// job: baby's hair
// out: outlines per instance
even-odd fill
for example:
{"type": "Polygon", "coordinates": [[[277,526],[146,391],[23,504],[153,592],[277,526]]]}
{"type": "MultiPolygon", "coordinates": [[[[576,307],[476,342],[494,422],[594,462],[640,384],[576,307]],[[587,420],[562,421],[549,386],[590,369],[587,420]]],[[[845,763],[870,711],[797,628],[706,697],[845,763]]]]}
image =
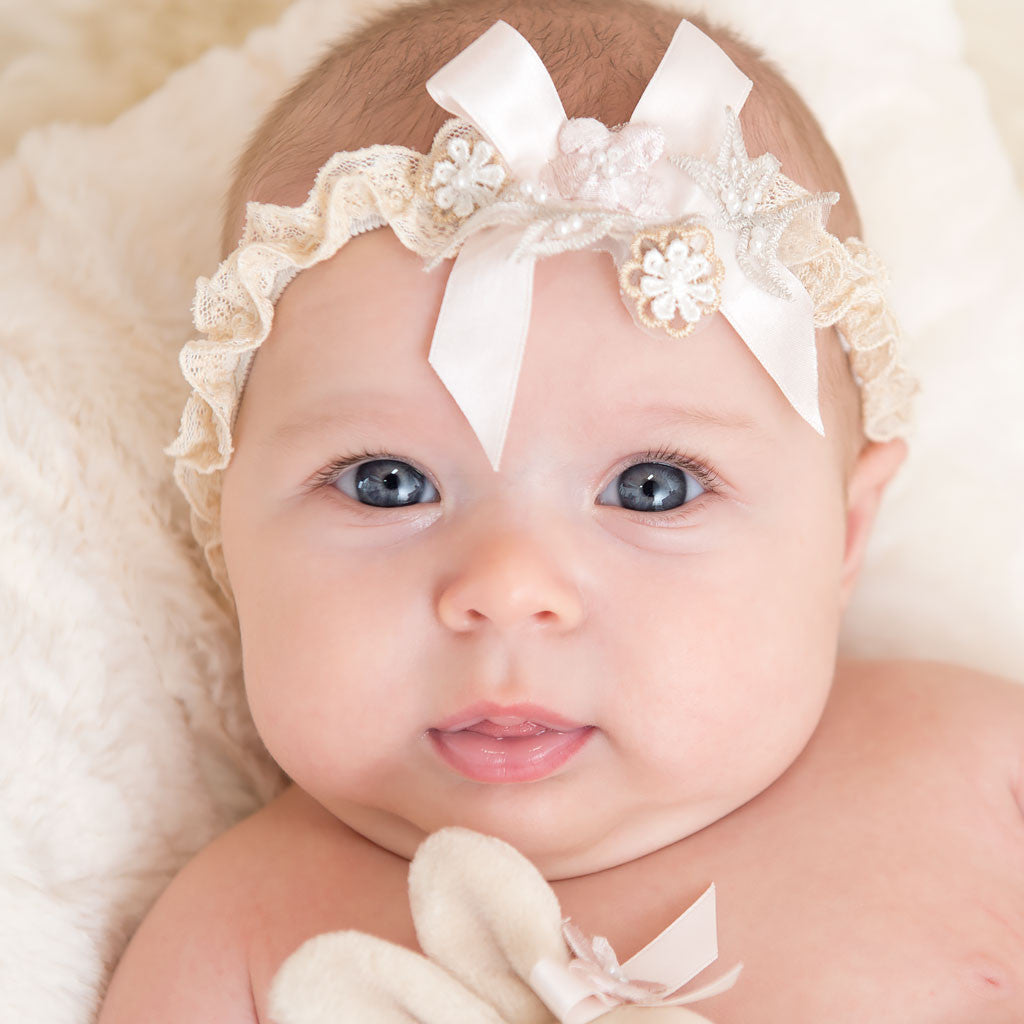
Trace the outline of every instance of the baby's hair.
{"type": "MultiPolygon", "coordinates": [[[[222,238],[222,258],[234,249],[241,235],[247,200],[297,206],[305,201],[319,168],[336,152],[378,144],[401,145],[426,153],[438,128],[452,115],[435,103],[424,86],[428,79],[500,18],[516,28],[538,52],[557,89],[568,117],[595,117],[612,127],[627,121],[668,46],[681,18],[685,16],[718,44],[755,85],[739,117],[751,157],[767,151],[780,158],[783,173],[810,191],[836,191],[842,197],[830,215],[829,229],[841,239],[860,235],[859,215],[839,160],[806,103],[762,53],[732,32],[701,17],[637,0],[424,0],[377,13],[335,45],[280,98],[252,134],[237,164],[226,202],[222,238]]],[[[822,401],[836,412],[847,473],[864,442],[859,394],[833,330],[828,345],[820,346],[822,401]]]]}

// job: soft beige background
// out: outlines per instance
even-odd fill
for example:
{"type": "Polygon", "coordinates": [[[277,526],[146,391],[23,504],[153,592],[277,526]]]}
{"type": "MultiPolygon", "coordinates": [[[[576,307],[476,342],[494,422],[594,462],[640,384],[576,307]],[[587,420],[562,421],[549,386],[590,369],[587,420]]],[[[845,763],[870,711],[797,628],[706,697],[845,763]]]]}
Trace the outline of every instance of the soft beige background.
{"type": "Polygon", "coordinates": [[[955,6],[963,22],[965,31],[965,53],[968,61],[982,76],[989,94],[995,121],[1014,161],[1018,184],[1024,187],[1024,61],[1021,56],[1021,49],[1024,44],[1024,4],[1017,0],[956,0],[955,6]]]}
{"type": "MultiPolygon", "coordinates": [[[[14,0],[0,0],[0,158],[7,157],[26,128],[53,120],[105,122],[160,85],[171,71],[190,62],[211,45],[237,45],[252,27],[274,21],[289,0],[14,0]]],[[[1013,157],[1018,183],[1024,188],[1024,60],[1020,59],[1024,36],[1024,4],[1018,0],[954,0],[964,26],[965,56],[985,80],[997,126],[1013,157]]]]}

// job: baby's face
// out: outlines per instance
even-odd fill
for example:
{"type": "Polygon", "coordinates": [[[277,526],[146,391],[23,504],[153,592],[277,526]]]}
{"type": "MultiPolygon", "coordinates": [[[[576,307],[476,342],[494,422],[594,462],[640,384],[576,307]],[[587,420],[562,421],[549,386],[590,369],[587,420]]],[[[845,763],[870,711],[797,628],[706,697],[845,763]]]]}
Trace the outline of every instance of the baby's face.
{"type": "Polygon", "coordinates": [[[240,618],[247,696],[268,751],[296,783],[359,833],[408,858],[425,834],[452,823],[500,836],[526,852],[551,879],[595,871],[649,853],[718,819],[762,791],[791,764],[816,727],[832,681],[840,616],[845,510],[838,448],[805,424],[721,315],[684,341],[654,339],[636,328],[617,294],[614,263],[605,253],[573,252],[537,262],[531,326],[500,470],[495,473],[473,431],[426,359],[450,263],[430,272],[385,229],[359,237],[291,283],[277,305],[274,328],[254,363],[236,428],[236,450],[224,480],[222,518],[225,556],[240,618]],[[332,461],[371,452],[331,483],[332,461]],[[673,450],[690,468],[672,466],[673,450]]]}

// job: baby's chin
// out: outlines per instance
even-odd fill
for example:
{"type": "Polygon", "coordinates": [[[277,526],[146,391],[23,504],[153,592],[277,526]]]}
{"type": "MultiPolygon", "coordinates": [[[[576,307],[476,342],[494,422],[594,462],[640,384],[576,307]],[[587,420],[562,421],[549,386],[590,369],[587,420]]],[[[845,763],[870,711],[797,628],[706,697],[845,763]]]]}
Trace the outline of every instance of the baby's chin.
{"type": "Polygon", "coordinates": [[[549,882],[606,871],[640,859],[679,842],[729,813],[739,802],[713,807],[693,808],[625,811],[612,818],[599,807],[575,808],[572,813],[554,819],[545,815],[520,816],[475,813],[466,810],[411,820],[377,808],[349,805],[332,809],[331,813],[349,828],[381,849],[410,861],[423,839],[444,827],[464,827],[506,841],[529,859],[549,882]]]}

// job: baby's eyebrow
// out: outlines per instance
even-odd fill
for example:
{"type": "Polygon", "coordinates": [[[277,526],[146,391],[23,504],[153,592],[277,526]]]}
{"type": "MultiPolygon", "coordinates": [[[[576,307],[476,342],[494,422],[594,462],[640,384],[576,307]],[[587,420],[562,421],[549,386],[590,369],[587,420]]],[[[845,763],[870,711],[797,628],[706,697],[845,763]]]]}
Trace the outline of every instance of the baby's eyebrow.
{"type": "Polygon", "coordinates": [[[641,417],[650,421],[668,425],[678,422],[712,426],[727,430],[755,430],[759,425],[752,419],[737,411],[719,411],[711,408],[695,405],[680,405],[669,402],[661,403],[636,403],[622,408],[622,415],[627,416],[641,417]]]}
{"type": "Polygon", "coordinates": [[[261,446],[268,448],[290,445],[304,437],[318,434],[329,428],[357,427],[366,421],[366,414],[358,407],[372,404],[375,421],[390,420],[399,421],[408,415],[408,405],[400,402],[397,408],[393,404],[398,396],[383,395],[367,392],[359,392],[338,397],[327,407],[278,426],[261,440],[261,446]]]}
{"type": "MultiPolygon", "coordinates": [[[[331,407],[317,411],[277,427],[261,442],[264,447],[287,446],[308,435],[315,435],[329,428],[358,427],[366,423],[367,417],[361,406],[371,407],[374,422],[408,423],[409,409],[409,396],[386,395],[367,392],[359,392],[337,398],[331,407]]],[[[758,428],[757,422],[737,411],[721,411],[697,405],[682,405],[670,402],[638,403],[622,406],[615,415],[609,417],[604,409],[600,418],[612,423],[621,418],[635,418],[663,426],[679,423],[713,427],[730,431],[752,431],[758,428]]]]}

